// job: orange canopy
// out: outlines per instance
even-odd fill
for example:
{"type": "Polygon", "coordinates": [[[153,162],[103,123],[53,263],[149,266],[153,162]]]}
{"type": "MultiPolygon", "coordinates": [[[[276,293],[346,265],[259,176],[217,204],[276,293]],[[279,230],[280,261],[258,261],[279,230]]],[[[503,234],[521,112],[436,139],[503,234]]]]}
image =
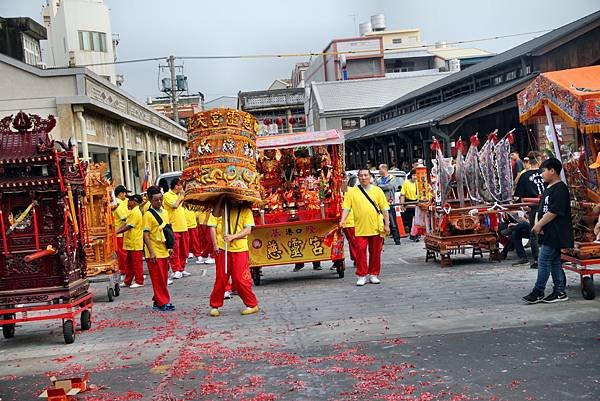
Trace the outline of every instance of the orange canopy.
{"type": "Polygon", "coordinates": [[[572,69],[549,72],[541,74],[536,78],[522,91],[518,95],[518,100],[520,121],[523,122],[542,111],[544,105],[548,105],[552,112],[559,115],[568,123],[587,133],[592,132],[600,132],[600,66],[592,66],[572,69]]]}

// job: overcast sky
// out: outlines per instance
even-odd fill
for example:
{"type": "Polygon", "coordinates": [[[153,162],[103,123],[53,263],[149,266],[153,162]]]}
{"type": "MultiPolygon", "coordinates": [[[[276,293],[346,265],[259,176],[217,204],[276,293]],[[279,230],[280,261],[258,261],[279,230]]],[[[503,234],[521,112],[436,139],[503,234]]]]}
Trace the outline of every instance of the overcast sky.
{"type": "MultiPolygon", "coordinates": [[[[360,22],[367,21],[372,14],[385,13],[387,29],[421,28],[423,40],[429,44],[442,40],[451,41],[468,40],[557,28],[600,9],[599,0],[458,0],[450,1],[428,0],[411,1],[389,0],[310,0],[297,1],[275,0],[228,0],[212,1],[190,0],[105,0],[111,10],[112,32],[121,35],[118,50],[119,60],[168,56],[230,55],[321,52],[331,39],[354,36],[360,22]]],[[[239,90],[264,90],[275,78],[290,78],[294,63],[307,60],[305,58],[282,59],[185,61],[184,73],[188,76],[190,92],[202,91],[208,100],[223,95],[236,95],[239,90]]],[[[140,99],[158,95],[158,61],[134,64],[118,65],[116,70],[125,76],[124,89],[140,99]]],[[[45,0],[0,0],[0,16],[28,16],[41,23],[41,7],[45,0]]],[[[478,42],[464,46],[476,47],[495,52],[501,52],[531,39],[533,34],[510,38],[478,42]]]]}

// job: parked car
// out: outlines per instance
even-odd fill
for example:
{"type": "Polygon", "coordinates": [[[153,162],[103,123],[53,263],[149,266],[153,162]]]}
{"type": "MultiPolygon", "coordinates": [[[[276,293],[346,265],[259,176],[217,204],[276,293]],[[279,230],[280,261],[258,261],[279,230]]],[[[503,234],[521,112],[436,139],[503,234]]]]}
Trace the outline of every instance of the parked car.
{"type": "MultiPolygon", "coordinates": [[[[389,174],[397,178],[397,186],[395,194],[396,196],[395,203],[399,203],[400,190],[402,185],[406,179],[407,173],[403,171],[390,170],[389,174]]],[[[346,171],[347,183],[347,187],[353,187],[358,185],[358,170],[352,170],[346,171]]],[[[371,171],[373,178],[373,182],[380,178],[379,171],[378,170],[374,171],[371,171]]]]}
{"type": "Polygon", "coordinates": [[[179,178],[183,172],[179,171],[172,171],[174,172],[169,172],[161,174],[158,176],[155,182],[155,185],[159,186],[163,191],[165,193],[170,190],[170,185],[174,178],[179,178]]]}

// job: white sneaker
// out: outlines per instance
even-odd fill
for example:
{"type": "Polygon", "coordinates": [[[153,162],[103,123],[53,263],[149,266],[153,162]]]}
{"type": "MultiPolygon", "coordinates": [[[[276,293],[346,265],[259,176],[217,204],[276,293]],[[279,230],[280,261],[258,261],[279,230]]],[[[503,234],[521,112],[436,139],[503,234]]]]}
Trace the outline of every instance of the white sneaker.
{"type": "Polygon", "coordinates": [[[205,263],[206,259],[206,258],[200,256],[199,258],[198,256],[196,263],[201,264],[205,263]]]}
{"type": "Polygon", "coordinates": [[[192,253],[189,253],[188,258],[193,258],[196,256],[192,253]]]}
{"type": "Polygon", "coordinates": [[[371,282],[369,283],[375,284],[379,284],[381,283],[380,279],[376,276],[371,275],[369,281],[371,282]]]}
{"type": "Polygon", "coordinates": [[[171,285],[175,282],[173,280],[169,278],[168,280],[167,278],[167,285],[171,285]]]}
{"type": "Polygon", "coordinates": [[[205,259],[204,264],[215,264],[215,259],[214,259],[210,257],[209,257],[205,259]]]}
{"type": "Polygon", "coordinates": [[[181,272],[183,276],[184,277],[188,277],[192,275],[192,274],[188,272],[185,270],[182,272],[181,272]]]}
{"type": "Polygon", "coordinates": [[[224,299],[231,299],[232,297],[232,296],[231,292],[227,291],[225,291],[224,295],[224,299]]]}
{"type": "Polygon", "coordinates": [[[183,276],[182,272],[174,272],[172,276],[173,279],[181,279],[183,276]]]}
{"type": "Polygon", "coordinates": [[[131,284],[129,288],[137,288],[145,286],[143,284],[139,284],[134,282],[135,283],[131,284]]]}
{"type": "Polygon", "coordinates": [[[365,276],[361,276],[363,277],[359,277],[356,283],[357,286],[363,286],[365,285],[367,281],[367,277],[365,276]]]}

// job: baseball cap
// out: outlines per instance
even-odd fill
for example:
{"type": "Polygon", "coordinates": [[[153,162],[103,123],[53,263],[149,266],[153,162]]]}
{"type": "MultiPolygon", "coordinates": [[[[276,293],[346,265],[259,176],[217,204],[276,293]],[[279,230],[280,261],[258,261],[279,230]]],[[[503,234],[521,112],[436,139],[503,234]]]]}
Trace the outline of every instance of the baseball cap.
{"type": "Polygon", "coordinates": [[[137,194],[133,194],[135,195],[129,195],[126,197],[130,200],[132,200],[139,204],[143,203],[143,199],[141,195],[137,194]]]}
{"type": "Polygon", "coordinates": [[[126,187],[122,185],[118,185],[114,190],[115,195],[117,196],[121,193],[125,192],[126,193],[130,193],[131,191],[126,189],[126,187]]]}
{"type": "Polygon", "coordinates": [[[597,155],[596,161],[589,166],[591,169],[595,169],[600,167],[600,151],[597,155]]]}

